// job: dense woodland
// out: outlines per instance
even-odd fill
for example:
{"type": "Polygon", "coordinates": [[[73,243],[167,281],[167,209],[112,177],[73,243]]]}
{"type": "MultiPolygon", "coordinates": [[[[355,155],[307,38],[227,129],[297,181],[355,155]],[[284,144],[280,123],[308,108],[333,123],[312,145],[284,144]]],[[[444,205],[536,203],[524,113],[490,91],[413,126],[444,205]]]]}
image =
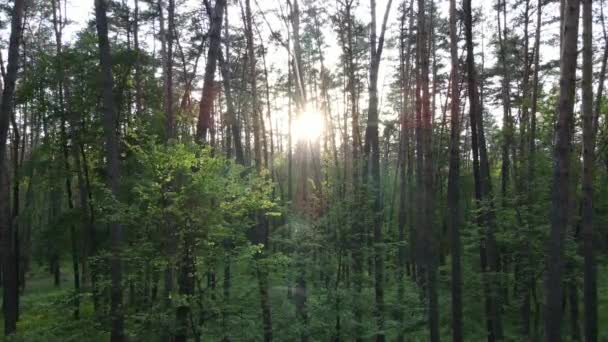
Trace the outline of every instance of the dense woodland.
{"type": "Polygon", "coordinates": [[[608,97],[604,89],[608,56],[608,25],[603,0],[70,0],[1,0],[0,5],[0,58],[2,91],[0,109],[0,229],[3,333],[8,341],[441,341],[608,341],[608,97]]]}

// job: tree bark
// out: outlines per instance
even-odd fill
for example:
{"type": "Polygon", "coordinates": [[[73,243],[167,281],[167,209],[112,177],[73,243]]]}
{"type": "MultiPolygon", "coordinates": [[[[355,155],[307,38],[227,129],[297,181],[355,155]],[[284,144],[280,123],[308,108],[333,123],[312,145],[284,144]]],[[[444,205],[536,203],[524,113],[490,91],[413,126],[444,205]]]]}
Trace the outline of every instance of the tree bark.
{"type": "Polygon", "coordinates": [[[597,284],[597,278],[593,222],[593,180],[595,157],[595,135],[592,84],[593,80],[592,21],[592,0],[584,0],[582,13],[583,27],[583,53],[582,106],[583,134],[583,162],[582,187],[582,210],[581,227],[583,238],[584,276],[584,284],[583,288],[585,320],[584,330],[585,334],[585,341],[592,342],[597,341],[598,335],[597,284]]]}
{"type": "Polygon", "coordinates": [[[418,0],[418,50],[417,57],[418,61],[417,104],[417,116],[416,121],[418,153],[418,187],[417,192],[421,193],[421,197],[418,221],[419,228],[417,245],[419,264],[423,275],[427,293],[428,309],[428,320],[430,336],[429,340],[435,342],[440,340],[439,329],[439,314],[437,298],[437,261],[434,251],[436,247],[433,230],[434,206],[434,182],[432,136],[432,112],[430,106],[429,81],[429,51],[428,26],[426,18],[425,0],[418,0]]]}
{"type": "Polygon", "coordinates": [[[451,275],[452,317],[452,338],[454,342],[459,342],[463,341],[462,321],[462,286],[461,247],[460,227],[461,223],[460,212],[460,190],[459,186],[460,170],[460,114],[459,69],[457,28],[456,5],[456,0],[450,0],[449,34],[450,38],[451,70],[451,84],[450,95],[451,99],[450,108],[451,113],[450,118],[451,123],[449,161],[448,188],[448,202],[449,214],[448,223],[451,240],[451,260],[452,264],[451,275]]]}
{"type": "MultiPolygon", "coordinates": [[[[63,162],[66,174],[65,183],[65,189],[67,197],[68,207],[72,211],[74,208],[70,169],[69,157],[68,140],[66,126],[66,115],[70,115],[66,102],[69,101],[69,92],[65,74],[65,67],[63,62],[62,49],[62,34],[64,23],[61,14],[61,10],[57,4],[56,0],[52,0],[53,20],[53,24],[56,41],[56,53],[59,61],[58,70],[58,94],[60,117],[60,134],[63,162]]],[[[70,225],[70,236],[72,260],[74,290],[76,294],[74,302],[74,318],[78,319],[80,312],[80,301],[79,297],[80,289],[80,277],[76,230],[75,226],[72,222],[70,225]]]]}
{"type": "Polygon", "coordinates": [[[378,73],[384,45],[384,38],[392,0],[389,0],[384,15],[380,35],[376,34],[376,0],[370,0],[371,16],[369,88],[368,120],[366,129],[365,150],[366,161],[371,161],[371,187],[373,202],[373,227],[374,249],[374,264],[375,268],[374,277],[375,303],[376,332],[375,340],[379,342],[385,340],[384,329],[384,278],[383,251],[382,222],[383,216],[380,173],[379,118],[378,107],[378,73]]]}
{"type": "MultiPolygon", "coordinates": [[[[120,168],[118,156],[119,143],[116,128],[116,108],[113,93],[114,82],[112,72],[112,62],[108,37],[108,27],[107,14],[108,0],[95,0],[96,24],[99,44],[100,62],[102,82],[102,101],[103,123],[105,142],[106,161],[107,183],[115,200],[119,200],[120,190],[120,168]]],[[[122,273],[123,273],[121,256],[123,241],[123,229],[121,224],[117,222],[111,222],[110,227],[111,254],[110,259],[111,291],[111,305],[110,309],[111,321],[111,342],[121,342],[125,340],[122,284],[122,273]]]]}
{"type": "Polygon", "coordinates": [[[143,93],[141,62],[141,53],[139,43],[139,0],[134,0],[134,13],[133,34],[135,54],[135,73],[134,77],[135,81],[135,92],[136,112],[139,117],[143,112],[143,93]]]}
{"type": "MultiPolygon", "coordinates": [[[[167,15],[167,29],[165,30],[161,27],[163,37],[166,48],[165,52],[163,82],[164,80],[164,91],[163,102],[165,113],[165,128],[167,141],[176,138],[176,127],[174,103],[173,84],[173,46],[175,34],[175,0],[168,0],[167,15]]],[[[161,23],[163,22],[162,7],[162,0],[159,0],[161,23]]]]}
{"type": "MultiPolygon", "coordinates": [[[[408,177],[408,165],[411,164],[409,151],[410,149],[410,139],[411,129],[409,120],[412,107],[409,87],[411,78],[411,47],[408,41],[408,35],[412,34],[413,22],[413,9],[414,1],[410,0],[408,11],[405,7],[405,0],[403,3],[401,20],[400,25],[399,48],[401,104],[400,123],[399,162],[399,201],[398,224],[398,240],[399,244],[398,253],[398,272],[397,276],[398,284],[398,289],[397,300],[401,303],[404,299],[405,294],[404,281],[404,274],[411,272],[411,268],[412,258],[408,260],[405,236],[406,234],[405,229],[411,219],[408,210],[408,186],[411,186],[408,177]],[[405,23],[408,12],[409,10],[409,29],[406,30],[405,23]]],[[[403,308],[397,312],[397,319],[400,324],[404,323],[405,316],[403,308]]],[[[405,339],[405,334],[402,328],[398,330],[397,342],[403,342],[405,339]]],[[[412,245],[411,236],[410,236],[410,249],[412,245]]]]}
{"type": "Polygon", "coordinates": [[[10,184],[8,170],[6,163],[7,159],[7,138],[10,118],[13,114],[14,106],[15,87],[18,69],[20,40],[22,39],[22,23],[25,0],[15,0],[11,20],[11,31],[9,40],[7,73],[4,79],[4,87],[2,93],[2,100],[0,104],[0,239],[2,247],[2,267],[4,326],[4,334],[8,336],[16,333],[16,324],[18,317],[18,272],[15,233],[12,221],[9,195],[10,191],[10,184]]]}
{"type": "MultiPolygon", "coordinates": [[[[501,63],[501,70],[503,75],[502,86],[503,120],[503,129],[502,127],[503,137],[501,163],[501,193],[503,205],[506,205],[507,190],[509,182],[511,163],[509,153],[511,147],[512,141],[513,128],[511,114],[510,83],[510,79],[507,61],[505,43],[507,39],[506,6],[499,0],[497,8],[497,16],[499,47],[499,59],[501,63]],[[500,12],[503,7],[504,23],[504,27],[501,27],[500,12]]],[[[504,4],[507,0],[502,0],[504,4]]]]}
{"type": "Polygon", "coordinates": [[[215,83],[215,76],[218,57],[221,53],[221,33],[223,21],[223,15],[226,4],[226,0],[217,0],[212,13],[211,22],[209,32],[209,47],[208,51],[203,84],[203,88],[201,97],[197,127],[197,141],[200,143],[207,142],[207,135],[212,125],[211,118],[211,113],[217,89],[215,83]]]}
{"type": "Polygon", "coordinates": [[[557,342],[562,340],[561,332],[562,316],[564,252],[564,242],[569,220],[570,192],[571,128],[573,124],[573,112],[575,85],[579,12],[579,0],[569,0],[565,6],[562,35],[562,44],[560,66],[560,84],[554,149],[553,153],[554,159],[551,202],[551,229],[548,244],[548,250],[546,288],[546,306],[545,323],[546,341],[557,342]]]}
{"type": "Polygon", "coordinates": [[[493,289],[494,282],[490,280],[487,273],[495,273],[498,269],[498,260],[496,243],[494,235],[495,217],[491,187],[489,165],[483,123],[482,108],[479,95],[477,75],[474,59],[472,32],[471,0],[463,0],[467,57],[466,63],[470,110],[470,120],[472,139],[472,146],[474,159],[475,195],[477,203],[481,210],[477,220],[480,227],[485,232],[481,233],[480,250],[480,257],[485,297],[486,320],[488,333],[487,338],[489,342],[502,339],[502,329],[499,304],[497,298],[498,289],[493,289]]]}
{"type": "Polygon", "coordinates": [[[227,112],[227,120],[229,121],[230,131],[226,133],[231,135],[231,140],[234,144],[235,156],[237,163],[244,165],[245,161],[241,137],[241,127],[234,106],[234,100],[232,93],[230,66],[230,40],[228,32],[229,25],[228,24],[228,8],[226,7],[225,23],[224,27],[225,31],[225,56],[222,55],[221,50],[218,59],[222,77],[224,92],[226,98],[227,112]]]}

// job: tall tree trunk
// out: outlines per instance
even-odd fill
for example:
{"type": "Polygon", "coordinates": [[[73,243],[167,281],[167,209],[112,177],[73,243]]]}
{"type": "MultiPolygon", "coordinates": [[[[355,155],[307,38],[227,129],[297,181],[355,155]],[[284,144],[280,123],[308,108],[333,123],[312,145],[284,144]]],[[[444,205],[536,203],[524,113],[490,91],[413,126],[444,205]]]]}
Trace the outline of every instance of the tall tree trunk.
{"type": "Polygon", "coordinates": [[[366,161],[371,161],[371,187],[373,202],[373,218],[374,256],[374,268],[375,312],[377,331],[375,338],[377,342],[385,340],[384,331],[384,276],[383,253],[382,222],[383,216],[380,174],[379,126],[378,93],[378,73],[384,45],[384,37],[392,0],[388,1],[383,20],[380,35],[376,34],[376,0],[370,0],[371,15],[370,46],[369,96],[368,115],[365,142],[365,153],[366,161]]]}
{"type": "Polygon", "coordinates": [[[570,192],[571,128],[573,124],[573,112],[575,85],[579,12],[579,0],[569,0],[565,5],[562,36],[562,44],[560,66],[560,83],[554,151],[554,165],[552,185],[551,228],[548,244],[546,303],[545,325],[546,341],[551,342],[561,341],[561,335],[563,292],[564,242],[569,220],[570,192]]]}
{"type": "Polygon", "coordinates": [[[230,46],[228,12],[228,7],[226,7],[225,23],[224,27],[225,33],[225,58],[220,52],[218,61],[219,61],[224,88],[224,92],[226,99],[228,120],[230,126],[231,140],[234,144],[235,156],[237,163],[244,165],[245,161],[241,137],[241,129],[240,122],[237,117],[236,111],[234,107],[234,100],[232,93],[230,66],[230,46]]]}
{"type": "MultiPolygon", "coordinates": [[[[398,291],[397,300],[402,303],[405,295],[404,280],[404,273],[411,271],[412,258],[408,261],[407,251],[405,243],[405,227],[411,219],[408,214],[408,186],[411,186],[407,173],[408,164],[410,163],[409,146],[411,130],[409,120],[411,108],[411,93],[409,89],[411,77],[411,47],[408,41],[408,35],[412,33],[413,17],[413,7],[414,1],[410,0],[408,11],[410,12],[409,19],[409,28],[406,32],[405,24],[407,13],[404,0],[402,4],[402,14],[400,26],[399,47],[401,104],[399,158],[400,162],[398,166],[399,170],[399,202],[398,225],[398,240],[399,244],[398,253],[398,291]]],[[[405,315],[403,309],[399,309],[397,313],[397,319],[400,324],[404,324],[405,315]]],[[[397,342],[403,342],[405,339],[405,334],[402,328],[398,330],[397,342]]]]}
{"type": "Polygon", "coordinates": [[[534,171],[535,167],[536,135],[536,119],[538,104],[539,90],[540,49],[540,46],[542,18],[542,0],[538,0],[536,15],[537,13],[535,34],[534,53],[534,67],[532,85],[531,115],[530,118],[529,147],[529,154],[528,175],[529,181],[532,187],[534,186],[534,179],[535,175],[534,171]]]}
{"type": "Polygon", "coordinates": [[[207,135],[212,125],[211,120],[211,113],[217,89],[215,83],[215,74],[218,57],[221,53],[221,33],[223,21],[223,14],[226,4],[226,0],[218,0],[212,12],[211,22],[209,32],[209,48],[207,56],[203,86],[199,110],[199,114],[197,126],[197,141],[202,143],[207,141],[207,135]]]}
{"type": "Polygon", "coordinates": [[[606,31],[606,27],[604,14],[603,7],[604,2],[602,0],[600,3],[600,21],[603,29],[604,51],[602,58],[602,62],[599,76],[597,92],[595,101],[595,105],[593,123],[593,131],[597,134],[598,130],[599,118],[601,114],[601,107],[603,95],[606,72],[608,61],[608,32],[606,31]]]}
{"type": "Polygon", "coordinates": [[[417,252],[424,279],[424,284],[426,288],[428,305],[428,320],[430,336],[430,341],[436,342],[440,340],[439,329],[439,317],[437,297],[437,266],[436,255],[432,252],[436,249],[433,230],[434,206],[434,182],[432,140],[432,112],[430,106],[429,81],[429,51],[428,26],[426,18],[425,0],[418,0],[418,51],[417,55],[418,75],[416,100],[417,114],[416,121],[418,153],[418,187],[417,192],[422,193],[418,218],[418,225],[420,229],[418,233],[417,252]]]}
{"type": "MultiPolygon", "coordinates": [[[[199,110],[199,117],[197,126],[196,139],[198,143],[206,143],[209,131],[213,129],[211,114],[215,96],[218,90],[215,84],[215,75],[217,62],[221,57],[221,35],[223,20],[223,15],[226,5],[226,0],[219,0],[210,14],[209,47],[205,72],[202,95],[199,110]]],[[[192,296],[194,293],[196,270],[194,256],[194,246],[193,242],[194,238],[188,233],[184,236],[183,247],[183,254],[180,264],[180,275],[178,279],[180,295],[187,296],[192,296]]],[[[188,334],[188,318],[190,311],[188,305],[180,305],[177,310],[178,331],[175,337],[175,342],[186,342],[188,334]]],[[[232,96],[229,97],[229,109],[233,110],[232,103],[232,96]]],[[[230,92],[229,82],[227,88],[227,93],[230,92]]],[[[228,76],[226,76],[225,83],[229,81],[228,76]]]]}
{"type": "Polygon", "coordinates": [[[6,336],[16,333],[16,324],[18,317],[18,276],[15,232],[13,228],[9,195],[10,191],[10,184],[8,170],[6,163],[7,159],[7,141],[9,124],[14,108],[15,87],[18,69],[20,41],[22,37],[22,23],[25,0],[15,0],[11,20],[11,30],[8,51],[8,64],[0,106],[0,240],[2,247],[2,269],[3,291],[4,331],[6,336]]]}
{"type": "MultiPolygon", "coordinates": [[[[347,111],[350,115],[351,127],[352,185],[352,192],[353,200],[351,204],[351,209],[353,213],[353,219],[351,224],[352,264],[352,279],[354,283],[353,303],[354,329],[354,339],[358,342],[363,340],[363,329],[362,317],[363,313],[361,297],[362,285],[364,279],[363,272],[364,256],[363,252],[364,240],[364,228],[362,224],[364,218],[360,209],[363,201],[361,181],[360,140],[357,85],[355,62],[355,54],[353,4],[354,0],[348,0],[342,3],[342,13],[346,32],[343,36],[342,49],[345,56],[345,71],[347,80],[346,89],[349,107],[347,111]]],[[[345,131],[347,126],[347,121],[345,115],[345,131]]]]}
{"type": "MultiPolygon", "coordinates": [[[[304,67],[302,57],[300,30],[300,9],[298,0],[288,1],[291,10],[290,14],[293,37],[293,67],[295,79],[296,90],[295,94],[296,110],[296,117],[306,116],[307,94],[305,86],[304,67]]],[[[305,275],[306,271],[304,262],[297,261],[295,265],[296,281],[294,298],[296,309],[296,318],[304,326],[300,338],[302,342],[308,341],[308,316],[307,309],[308,293],[305,275]]],[[[300,175],[301,182],[296,189],[296,201],[303,204],[307,203],[309,199],[308,181],[309,159],[314,155],[313,146],[307,141],[297,141],[295,146],[296,156],[295,163],[297,168],[303,171],[300,175]]],[[[309,207],[304,208],[309,213],[309,207]]]]}
{"type": "MultiPolygon", "coordinates": [[[[96,27],[98,35],[102,84],[102,97],[103,125],[105,142],[107,182],[113,196],[118,200],[120,192],[120,168],[118,156],[119,144],[116,123],[117,113],[113,93],[114,82],[112,72],[112,62],[108,37],[108,27],[107,14],[108,0],[95,0],[96,27]]],[[[124,318],[122,286],[122,273],[123,273],[121,256],[123,241],[123,229],[121,224],[117,222],[111,222],[110,229],[111,254],[110,258],[111,294],[111,306],[110,310],[111,320],[111,342],[121,342],[125,340],[124,325],[124,318]]]]}
{"type": "MultiPolygon", "coordinates": [[[[69,209],[73,211],[74,207],[69,159],[68,142],[66,126],[66,115],[70,115],[66,101],[69,101],[69,92],[65,74],[65,67],[63,62],[62,49],[62,34],[64,23],[61,14],[61,10],[57,3],[57,0],[52,0],[53,18],[53,24],[56,41],[56,53],[59,61],[58,70],[58,91],[60,118],[60,135],[64,168],[66,173],[65,184],[65,188],[69,209]]],[[[78,253],[76,229],[72,222],[70,225],[70,236],[73,274],[74,290],[76,294],[74,302],[74,311],[73,315],[77,319],[79,318],[80,306],[79,294],[80,290],[79,258],[78,253]]]]}
{"type": "MultiPolygon", "coordinates": [[[[175,32],[175,0],[168,0],[167,13],[167,28],[165,31],[161,26],[161,34],[163,37],[166,48],[165,52],[163,80],[164,86],[163,104],[165,113],[165,125],[166,137],[168,141],[176,137],[176,128],[173,89],[173,47],[175,32]]],[[[162,11],[162,0],[159,0],[160,13],[161,23],[164,22],[162,11]]]]}
{"type": "MultiPolygon", "coordinates": [[[[540,31],[542,23],[542,0],[538,0],[536,12],[536,22],[533,63],[532,96],[531,100],[530,125],[528,134],[527,175],[527,199],[528,203],[534,203],[535,183],[535,176],[536,128],[536,118],[538,103],[539,92],[540,42],[540,31]]],[[[524,253],[525,257],[523,273],[523,279],[524,285],[522,291],[523,298],[522,303],[522,332],[525,337],[530,338],[531,310],[531,293],[532,289],[536,284],[533,272],[531,256],[532,252],[527,239],[524,253]]],[[[533,217],[531,212],[530,218],[533,217]]]]}
{"type": "MultiPolygon", "coordinates": [[[[17,123],[15,110],[13,110],[11,115],[12,133],[12,155],[11,159],[12,163],[13,175],[11,184],[12,190],[12,209],[11,218],[13,226],[12,229],[13,231],[15,272],[17,279],[17,288],[19,289],[20,276],[21,272],[20,262],[21,256],[20,229],[19,231],[20,197],[20,175],[19,148],[21,139],[19,127],[17,123]]],[[[20,310],[20,303],[19,292],[16,298],[17,298],[17,320],[19,320],[20,310]]],[[[25,21],[26,14],[24,14],[24,19],[25,21]]],[[[23,133],[26,133],[25,128],[23,133]]]]}
{"type": "Polygon", "coordinates": [[[463,0],[467,57],[467,76],[470,107],[470,119],[472,138],[472,146],[474,159],[475,195],[480,211],[478,222],[484,231],[481,235],[480,248],[480,256],[483,281],[484,285],[486,318],[488,334],[487,338],[489,342],[502,339],[502,329],[498,299],[498,293],[494,282],[490,280],[487,273],[495,273],[498,269],[498,260],[496,243],[494,235],[495,220],[491,187],[489,165],[483,124],[482,109],[479,96],[477,73],[474,60],[472,32],[471,0],[463,0]]]}
{"type": "MultiPolygon", "coordinates": [[[[507,190],[510,176],[509,174],[511,165],[509,153],[511,147],[513,130],[511,114],[510,87],[510,79],[507,61],[505,42],[507,39],[506,5],[501,4],[501,0],[499,0],[497,8],[497,18],[499,45],[499,57],[503,74],[502,87],[503,119],[503,138],[501,164],[501,193],[503,205],[506,205],[507,190]],[[501,26],[500,14],[501,8],[503,9],[504,21],[504,27],[501,26]]],[[[502,0],[504,4],[507,0],[502,0]]]]}
{"type": "MultiPolygon", "coordinates": [[[[79,140],[78,147],[79,150],[74,153],[79,153],[79,156],[82,160],[82,170],[84,178],[84,184],[85,188],[81,190],[80,194],[84,197],[85,193],[81,192],[84,190],[86,192],[86,196],[89,212],[87,230],[88,246],[87,246],[89,255],[94,255],[97,251],[97,241],[95,227],[95,215],[92,194],[90,177],[89,176],[89,168],[84,144],[79,140]]],[[[94,310],[97,312],[99,308],[99,304],[97,288],[97,272],[95,268],[91,268],[90,272],[92,293],[94,310]]],[[[85,127],[83,120],[81,120],[81,126],[85,127]]],[[[79,158],[76,156],[76,162],[79,163],[79,158]]],[[[77,164],[78,170],[81,167],[77,164]]]]}
{"type": "MultiPolygon", "coordinates": [[[[530,11],[530,0],[525,0],[524,23],[524,40],[523,55],[524,65],[523,78],[521,84],[522,95],[520,129],[520,140],[519,149],[521,166],[527,163],[526,159],[527,153],[527,145],[529,132],[530,122],[529,110],[530,106],[529,96],[530,70],[531,66],[530,62],[529,45],[529,33],[530,11]]],[[[525,191],[526,177],[522,166],[519,175],[519,191],[520,193],[525,191]]],[[[525,197],[525,193],[520,194],[525,197]]]]}
{"type": "MultiPolygon", "coordinates": [[[[409,252],[410,274],[414,282],[416,282],[416,234],[414,208],[416,207],[414,199],[415,195],[414,186],[414,166],[415,142],[414,138],[415,128],[415,117],[417,112],[415,103],[416,99],[415,93],[416,89],[412,85],[412,75],[416,75],[416,69],[412,68],[412,61],[416,64],[416,60],[411,56],[412,52],[412,48],[415,42],[412,38],[408,38],[407,50],[410,55],[406,62],[406,68],[408,76],[407,88],[409,100],[409,112],[407,115],[407,131],[408,133],[406,151],[407,155],[407,178],[409,186],[408,201],[410,204],[408,207],[408,238],[410,253],[409,252]]],[[[415,20],[414,1],[411,0],[410,5],[409,23],[408,32],[413,36],[415,20]]],[[[417,53],[413,55],[417,56],[417,53]]]]}
{"type": "MultiPolygon", "coordinates": [[[[251,116],[254,141],[254,155],[256,170],[260,175],[263,168],[262,152],[261,145],[262,144],[259,105],[257,91],[257,83],[256,56],[254,48],[253,31],[253,21],[250,0],[245,0],[245,30],[248,60],[248,79],[250,86],[252,104],[251,109],[251,116]]],[[[268,274],[262,262],[256,259],[256,274],[258,282],[260,297],[260,304],[262,312],[264,342],[270,342],[273,338],[273,332],[270,300],[268,290],[268,274]]],[[[261,244],[266,248],[267,244],[268,225],[263,213],[257,213],[257,222],[252,233],[252,243],[261,244]]],[[[259,257],[264,257],[268,251],[263,250],[259,257]]]]}
{"type": "Polygon", "coordinates": [[[249,84],[250,82],[251,102],[251,124],[253,133],[254,147],[254,160],[258,171],[261,171],[263,165],[263,161],[261,145],[262,145],[260,119],[258,95],[257,94],[257,80],[256,57],[254,46],[252,16],[250,0],[245,0],[246,8],[246,33],[248,66],[247,75],[249,84]]]}
{"type": "Polygon", "coordinates": [[[592,37],[592,0],[584,0],[582,13],[583,27],[583,53],[582,108],[583,130],[583,164],[582,187],[582,211],[581,226],[583,238],[584,273],[584,297],[585,323],[584,328],[586,342],[596,342],[598,335],[597,284],[597,276],[595,254],[593,220],[593,178],[595,158],[595,136],[592,81],[593,64],[592,37]]]}
{"type": "Polygon", "coordinates": [[[456,6],[456,0],[450,0],[450,12],[449,23],[451,66],[450,113],[451,128],[450,135],[449,170],[448,179],[448,202],[449,214],[448,223],[451,236],[451,259],[452,263],[451,278],[452,312],[452,338],[454,342],[459,342],[463,341],[462,319],[462,285],[461,248],[460,227],[461,223],[460,212],[460,190],[459,186],[460,170],[460,113],[459,70],[456,6]]]}
{"type": "Polygon", "coordinates": [[[135,92],[136,112],[139,117],[143,112],[143,92],[141,62],[141,53],[139,43],[139,0],[134,0],[134,11],[133,34],[135,54],[135,73],[134,77],[135,81],[135,92]]]}
{"type": "MultiPolygon", "coordinates": [[[[271,176],[275,176],[272,172],[273,168],[274,150],[273,128],[272,123],[271,112],[270,91],[269,74],[267,65],[266,60],[267,49],[262,44],[262,51],[264,78],[265,83],[266,111],[266,115],[268,122],[268,134],[269,146],[270,150],[265,152],[266,163],[266,167],[271,170],[271,176]]],[[[258,34],[260,34],[260,40],[262,36],[258,30],[258,34]]]]}

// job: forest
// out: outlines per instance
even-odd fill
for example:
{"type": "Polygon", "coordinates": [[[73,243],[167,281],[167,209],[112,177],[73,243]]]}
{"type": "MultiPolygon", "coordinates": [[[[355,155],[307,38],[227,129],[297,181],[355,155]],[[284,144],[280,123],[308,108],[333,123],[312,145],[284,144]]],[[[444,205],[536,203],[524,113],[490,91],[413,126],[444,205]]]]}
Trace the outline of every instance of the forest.
{"type": "Polygon", "coordinates": [[[239,341],[456,341],[608,341],[608,97],[605,88],[608,59],[608,25],[602,0],[0,0],[0,282],[2,293],[0,339],[7,342],[98,341],[220,342],[239,341]]]}

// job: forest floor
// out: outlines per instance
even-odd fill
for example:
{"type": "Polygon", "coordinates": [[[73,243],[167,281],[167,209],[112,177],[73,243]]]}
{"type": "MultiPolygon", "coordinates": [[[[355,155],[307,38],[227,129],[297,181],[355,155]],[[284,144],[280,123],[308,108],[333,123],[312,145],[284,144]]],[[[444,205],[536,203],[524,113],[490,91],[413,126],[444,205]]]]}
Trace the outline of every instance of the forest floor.
{"type": "MultiPolygon", "coordinates": [[[[67,263],[62,270],[60,286],[55,286],[53,275],[49,273],[47,268],[35,267],[28,275],[26,282],[26,288],[20,299],[20,315],[17,329],[18,335],[8,341],[39,342],[101,341],[109,339],[101,331],[93,328],[98,324],[93,324],[93,306],[90,298],[85,297],[81,301],[79,321],[74,320],[73,306],[74,294],[71,281],[73,277],[71,272],[67,272],[67,263]]],[[[4,336],[4,326],[0,324],[0,336],[4,336]]]]}
{"type": "MultiPolygon", "coordinates": [[[[72,276],[66,264],[61,277],[61,286],[55,286],[53,276],[44,267],[35,267],[30,273],[26,282],[26,289],[20,299],[20,317],[17,336],[7,340],[11,342],[66,342],[105,341],[109,339],[109,335],[104,332],[100,322],[94,320],[92,300],[87,296],[81,297],[80,320],[73,320],[73,305],[74,295],[71,285],[72,276]]],[[[608,267],[604,266],[598,268],[598,300],[600,341],[608,341],[608,279],[608,267]]],[[[441,290],[441,296],[449,302],[449,292],[441,290]]],[[[581,292],[580,296],[581,306],[578,312],[583,313],[581,292]]],[[[0,324],[0,336],[3,336],[3,324],[0,324]]],[[[564,323],[564,329],[569,330],[569,324],[564,323]]],[[[564,331],[564,336],[569,336],[569,331],[564,331]]]]}

